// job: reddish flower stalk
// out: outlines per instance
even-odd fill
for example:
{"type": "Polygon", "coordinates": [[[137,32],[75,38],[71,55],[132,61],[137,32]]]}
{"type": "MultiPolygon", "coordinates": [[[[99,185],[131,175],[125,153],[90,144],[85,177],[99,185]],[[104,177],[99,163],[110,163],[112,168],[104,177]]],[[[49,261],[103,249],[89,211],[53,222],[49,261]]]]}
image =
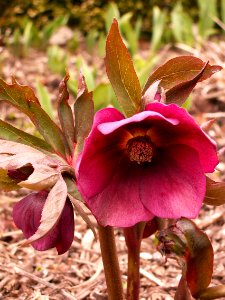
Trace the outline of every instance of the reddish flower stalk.
{"type": "Polygon", "coordinates": [[[106,281],[109,300],[123,300],[123,293],[121,277],[119,266],[118,258],[116,249],[114,232],[112,227],[106,226],[108,227],[104,227],[99,225],[98,227],[100,247],[101,247],[101,251],[103,262],[106,281]]]}
{"type": "Polygon", "coordinates": [[[128,270],[127,291],[127,300],[137,300],[139,299],[140,277],[140,250],[142,238],[145,226],[144,222],[140,223],[135,225],[136,226],[125,228],[124,230],[124,234],[126,243],[128,250],[128,270]]]}

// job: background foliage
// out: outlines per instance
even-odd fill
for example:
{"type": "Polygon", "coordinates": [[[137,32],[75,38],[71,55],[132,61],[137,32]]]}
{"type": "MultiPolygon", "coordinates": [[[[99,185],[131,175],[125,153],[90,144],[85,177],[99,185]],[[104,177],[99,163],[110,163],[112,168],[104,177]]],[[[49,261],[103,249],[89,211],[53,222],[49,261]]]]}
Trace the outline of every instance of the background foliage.
{"type": "MultiPolygon", "coordinates": [[[[10,27],[10,28],[14,29],[18,26],[22,26],[25,17],[31,18],[40,29],[47,21],[64,14],[69,14],[69,26],[77,27],[85,33],[86,33],[92,28],[99,30],[105,30],[104,21],[104,12],[108,4],[113,1],[95,0],[85,0],[81,1],[77,0],[66,0],[62,1],[58,0],[26,0],[22,1],[18,0],[13,0],[11,1],[1,1],[0,21],[0,25],[3,31],[10,27]]],[[[177,2],[181,2],[185,10],[196,19],[197,17],[197,0],[190,0],[192,1],[185,0],[179,1],[167,0],[163,1],[159,0],[136,0],[138,1],[130,0],[120,0],[116,2],[121,14],[122,15],[130,11],[133,11],[133,22],[140,17],[143,19],[143,24],[142,28],[144,33],[148,33],[151,31],[152,15],[152,8],[157,5],[160,9],[164,9],[170,13],[177,2]]]]}

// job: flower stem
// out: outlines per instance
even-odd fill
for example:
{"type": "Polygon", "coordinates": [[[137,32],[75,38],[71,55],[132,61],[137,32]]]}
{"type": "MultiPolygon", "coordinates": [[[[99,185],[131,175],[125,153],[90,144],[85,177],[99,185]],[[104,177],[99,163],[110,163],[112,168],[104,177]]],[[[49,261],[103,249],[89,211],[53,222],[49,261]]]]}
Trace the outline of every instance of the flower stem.
{"type": "Polygon", "coordinates": [[[139,223],[132,227],[126,228],[125,227],[124,232],[126,243],[128,250],[128,271],[127,292],[127,300],[138,300],[139,298],[140,280],[140,250],[142,237],[145,225],[144,221],[143,223],[139,223]]]}
{"type": "Polygon", "coordinates": [[[111,300],[123,300],[123,293],[121,277],[119,266],[118,258],[116,249],[114,233],[113,228],[109,226],[104,227],[99,225],[98,227],[99,237],[100,244],[102,257],[104,268],[106,282],[108,294],[108,299],[111,300]]]}

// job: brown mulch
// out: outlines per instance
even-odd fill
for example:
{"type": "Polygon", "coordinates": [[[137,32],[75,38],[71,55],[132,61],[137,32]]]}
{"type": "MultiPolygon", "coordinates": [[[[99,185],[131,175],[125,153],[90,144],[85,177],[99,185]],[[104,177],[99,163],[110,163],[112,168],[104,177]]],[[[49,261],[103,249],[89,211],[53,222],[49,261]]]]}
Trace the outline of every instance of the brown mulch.
{"type": "MultiPolygon", "coordinates": [[[[0,299],[38,300],[85,299],[91,299],[102,300],[107,299],[106,287],[100,253],[99,243],[95,240],[91,231],[78,215],[76,219],[75,236],[72,246],[68,252],[58,257],[54,249],[44,252],[38,252],[30,246],[20,247],[23,241],[22,232],[16,228],[12,220],[12,205],[21,198],[26,191],[18,193],[0,194],[0,299]]],[[[225,70],[206,81],[198,85],[193,94],[193,103],[191,111],[199,123],[214,118],[216,121],[209,133],[217,142],[221,161],[218,166],[214,179],[225,180],[225,156],[222,150],[225,144],[225,70]]],[[[141,299],[164,300],[169,300],[173,298],[181,273],[180,268],[174,259],[166,261],[156,249],[154,237],[143,239],[141,254],[141,299]]],[[[1,53],[3,60],[1,69],[2,77],[8,80],[13,73],[20,83],[27,84],[33,86],[37,77],[47,86],[54,102],[57,94],[57,87],[60,81],[60,76],[53,74],[48,70],[45,54],[32,49],[27,57],[20,59],[12,56],[6,49],[2,48],[1,53]]],[[[224,220],[225,206],[211,207],[204,205],[199,217],[196,221],[197,225],[206,232],[212,243],[215,253],[214,270],[212,285],[225,284],[224,274],[225,260],[225,224],[224,220]]],[[[215,63],[224,66],[225,62],[225,43],[216,44],[211,42],[206,44],[200,52],[190,48],[185,50],[200,57],[204,60],[209,60],[211,64],[215,63]]],[[[116,238],[123,279],[125,288],[127,262],[125,242],[121,230],[116,230],[116,238]]],[[[18,112],[6,105],[0,105],[0,118],[15,122],[24,117],[18,112]],[[11,120],[11,112],[14,120],[11,120]]],[[[180,54],[180,48],[169,52],[173,57],[176,52],[180,54]]],[[[90,61],[90,55],[86,54],[86,58],[90,61]]]]}

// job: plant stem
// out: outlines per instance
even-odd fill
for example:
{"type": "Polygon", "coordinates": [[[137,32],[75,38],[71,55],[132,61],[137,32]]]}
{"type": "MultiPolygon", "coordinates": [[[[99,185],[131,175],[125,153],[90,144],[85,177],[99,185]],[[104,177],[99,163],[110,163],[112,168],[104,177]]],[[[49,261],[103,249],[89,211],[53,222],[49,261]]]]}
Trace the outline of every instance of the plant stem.
{"type": "Polygon", "coordinates": [[[123,300],[123,293],[121,277],[119,266],[118,258],[116,249],[114,233],[113,228],[109,226],[104,227],[99,225],[98,228],[100,245],[102,257],[104,268],[106,282],[108,294],[108,299],[111,300],[123,300]]]}
{"type": "Polygon", "coordinates": [[[142,237],[145,225],[144,221],[143,223],[139,223],[132,227],[126,228],[125,227],[124,232],[126,243],[128,250],[128,271],[127,292],[127,300],[138,300],[139,298],[140,280],[140,250],[142,237]]]}

